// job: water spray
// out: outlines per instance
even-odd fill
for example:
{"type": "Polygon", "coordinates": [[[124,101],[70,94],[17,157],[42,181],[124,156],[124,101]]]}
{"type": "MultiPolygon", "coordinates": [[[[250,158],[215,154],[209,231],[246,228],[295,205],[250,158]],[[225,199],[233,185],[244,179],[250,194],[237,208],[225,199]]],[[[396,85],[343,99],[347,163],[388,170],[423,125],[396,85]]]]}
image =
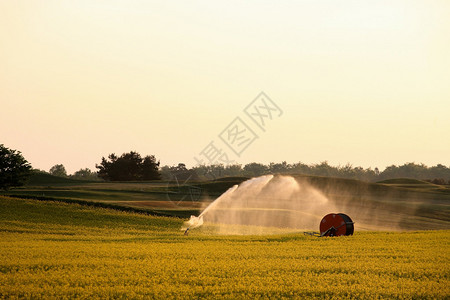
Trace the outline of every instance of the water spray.
{"type": "Polygon", "coordinates": [[[336,202],[330,200],[317,189],[304,180],[299,181],[292,176],[278,175],[266,175],[247,180],[230,188],[204,209],[199,216],[193,216],[183,225],[184,235],[188,235],[190,230],[201,226],[206,222],[214,225],[210,228],[218,234],[266,234],[271,230],[287,232],[295,232],[314,229],[320,221],[320,233],[305,233],[318,236],[337,236],[353,234],[353,222],[347,215],[340,213],[332,215],[328,212],[340,209],[335,206],[336,202]]]}
{"type": "Polygon", "coordinates": [[[190,228],[195,228],[200,226],[203,225],[203,217],[207,212],[215,207],[220,202],[222,198],[234,192],[238,187],[238,185],[235,185],[230,188],[218,198],[207,206],[198,217],[191,215],[190,219],[187,223],[188,226],[184,232],[184,235],[188,236],[190,228]]]}

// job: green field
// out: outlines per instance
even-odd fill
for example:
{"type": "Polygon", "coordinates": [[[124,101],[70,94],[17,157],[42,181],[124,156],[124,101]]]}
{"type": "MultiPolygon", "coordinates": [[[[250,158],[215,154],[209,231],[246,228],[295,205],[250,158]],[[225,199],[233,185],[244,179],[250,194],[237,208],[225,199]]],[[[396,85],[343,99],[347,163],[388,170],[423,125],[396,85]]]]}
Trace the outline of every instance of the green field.
{"type": "Polygon", "coordinates": [[[450,295],[450,188],[410,179],[397,179],[374,183],[335,178],[294,175],[298,181],[310,184],[351,211],[366,210],[377,214],[387,226],[393,215],[401,221],[396,231],[367,231],[357,221],[353,237],[320,238],[304,235],[302,231],[264,229],[265,235],[234,236],[213,234],[214,223],[192,230],[190,236],[184,236],[181,228],[188,215],[195,214],[234,184],[242,182],[246,178],[225,178],[214,181],[182,184],[158,182],[94,182],[78,181],[39,174],[32,177],[27,186],[6,192],[0,198],[0,298],[251,298],[349,298],[448,299],[450,295]],[[192,190],[202,192],[193,198],[192,190]]]}
{"type": "Polygon", "coordinates": [[[399,233],[379,232],[356,232],[354,236],[335,238],[318,238],[297,234],[254,236],[214,236],[200,230],[189,236],[183,236],[180,230],[182,220],[58,202],[29,200],[0,197],[0,298],[108,298],[252,298],[364,298],[445,299],[450,296],[450,252],[450,230],[399,233]]]}
{"type": "Polygon", "coordinates": [[[238,184],[247,179],[242,177],[227,178],[210,182],[198,182],[186,184],[160,181],[140,182],[116,182],[80,181],[57,177],[48,174],[38,173],[33,175],[26,186],[11,190],[2,194],[13,196],[40,199],[67,201],[83,203],[84,202],[105,204],[110,206],[129,207],[155,214],[187,218],[193,214],[198,214],[204,206],[235,184],[238,184]],[[199,194],[193,193],[199,190],[199,194]]]}

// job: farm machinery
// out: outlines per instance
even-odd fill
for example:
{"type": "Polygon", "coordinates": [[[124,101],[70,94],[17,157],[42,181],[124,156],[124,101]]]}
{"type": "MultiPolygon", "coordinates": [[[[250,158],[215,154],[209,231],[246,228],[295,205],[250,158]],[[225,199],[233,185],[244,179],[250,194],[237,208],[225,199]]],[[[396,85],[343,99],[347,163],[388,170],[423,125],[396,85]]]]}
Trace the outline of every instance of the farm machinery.
{"type": "Polygon", "coordinates": [[[354,223],[351,218],[347,215],[342,213],[330,213],[323,217],[320,223],[319,228],[320,232],[305,232],[305,234],[314,236],[319,237],[323,237],[344,236],[353,235],[354,229],[354,223]]]}

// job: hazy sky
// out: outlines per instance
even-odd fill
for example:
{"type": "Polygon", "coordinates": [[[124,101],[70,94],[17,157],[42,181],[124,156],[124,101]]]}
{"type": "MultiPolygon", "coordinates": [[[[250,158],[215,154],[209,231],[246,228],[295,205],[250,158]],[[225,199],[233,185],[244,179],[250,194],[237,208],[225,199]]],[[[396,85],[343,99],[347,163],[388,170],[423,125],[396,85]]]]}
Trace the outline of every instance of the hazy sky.
{"type": "MultiPolygon", "coordinates": [[[[231,159],[243,164],[254,161],[264,163],[285,161],[290,162],[319,163],[325,160],[334,165],[349,163],[382,169],[388,165],[409,162],[450,165],[450,1],[191,1],[40,1],[0,0],[0,142],[11,148],[20,150],[33,167],[46,170],[58,163],[64,164],[69,173],[87,167],[93,169],[103,156],[135,150],[144,155],[153,153],[164,166],[183,162],[192,167],[209,149],[210,142],[231,159]],[[283,112],[273,111],[272,120],[265,118],[264,132],[243,111],[261,91],[265,92],[283,112]],[[238,156],[226,145],[228,131],[218,137],[227,128],[231,130],[235,124],[239,132],[252,130],[258,137],[238,156]],[[230,124],[237,116],[243,122],[230,124]]],[[[242,137],[233,144],[246,142],[247,138],[242,137]]]]}

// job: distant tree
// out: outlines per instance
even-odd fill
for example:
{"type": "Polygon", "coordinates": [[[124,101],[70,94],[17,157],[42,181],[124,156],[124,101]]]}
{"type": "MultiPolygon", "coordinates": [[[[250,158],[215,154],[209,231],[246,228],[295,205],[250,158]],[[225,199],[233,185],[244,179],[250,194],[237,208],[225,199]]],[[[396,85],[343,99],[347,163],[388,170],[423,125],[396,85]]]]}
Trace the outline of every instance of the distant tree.
{"type": "Polygon", "coordinates": [[[197,165],[192,168],[191,170],[195,173],[199,180],[211,180],[215,178],[215,174],[212,173],[212,169],[215,167],[213,165],[209,165],[201,164],[202,165],[197,165]]]}
{"type": "Polygon", "coordinates": [[[173,178],[173,176],[170,170],[171,167],[167,165],[163,165],[165,166],[160,167],[160,171],[161,177],[163,180],[172,180],[173,178]]]}
{"type": "Polygon", "coordinates": [[[311,167],[311,169],[312,175],[325,176],[337,176],[338,172],[339,174],[338,168],[330,166],[327,161],[324,161],[319,164],[316,164],[311,167]]]}
{"type": "Polygon", "coordinates": [[[52,175],[60,177],[67,177],[67,173],[65,167],[61,164],[57,164],[50,168],[49,173],[52,175]]]}
{"type": "Polygon", "coordinates": [[[375,176],[379,176],[380,172],[378,168],[379,167],[375,167],[374,172],[375,176]]]}
{"type": "MultiPolygon", "coordinates": [[[[260,176],[266,174],[273,174],[277,173],[282,174],[297,174],[312,175],[336,177],[354,179],[370,182],[394,178],[405,178],[424,179],[435,178],[450,181],[450,168],[441,164],[432,167],[428,167],[423,164],[410,163],[406,163],[400,166],[393,165],[389,166],[382,172],[376,167],[374,169],[357,166],[355,167],[348,163],[346,165],[330,166],[326,160],[318,164],[313,164],[309,165],[299,162],[291,165],[284,161],[280,163],[271,163],[267,165],[253,162],[248,164],[243,167],[240,165],[223,165],[219,164],[213,165],[198,165],[189,170],[183,163],[176,166],[165,166],[160,169],[165,180],[173,180],[175,172],[185,173],[189,177],[194,170],[200,180],[208,180],[231,176],[242,176],[251,177],[260,176]]],[[[178,179],[185,178],[182,176],[177,176],[178,179]]]]}
{"type": "Polygon", "coordinates": [[[132,151],[131,152],[122,154],[119,158],[113,153],[109,155],[107,160],[103,156],[100,164],[96,164],[96,168],[99,169],[97,173],[100,178],[111,181],[131,181],[152,180],[161,179],[161,175],[159,169],[160,162],[152,155],[142,158],[139,153],[132,151]]]}
{"type": "Polygon", "coordinates": [[[225,177],[225,168],[223,164],[214,164],[210,165],[202,165],[194,168],[198,175],[203,177],[203,179],[210,180],[215,180],[220,178],[225,177]]]}
{"type": "Polygon", "coordinates": [[[85,168],[84,170],[83,168],[81,169],[70,176],[72,179],[83,180],[100,180],[96,172],[91,171],[89,168],[85,168]]]}
{"type": "Polygon", "coordinates": [[[431,178],[437,178],[450,179],[450,168],[447,167],[441,164],[432,167],[428,167],[424,164],[408,163],[403,164],[405,165],[397,166],[393,165],[388,167],[382,172],[379,174],[378,179],[380,180],[394,178],[408,178],[421,179],[423,180],[431,178]]]}
{"type": "Polygon", "coordinates": [[[232,164],[234,165],[229,165],[225,166],[225,171],[224,169],[225,176],[242,176],[242,165],[238,164],[232,164]]]}
{"type": "Polygon", "coordinates": [[[288,173],[292,166],[286,163],[288,162],[284,161],[281,163],[275,163],[271,162],[268,167],[269,172],[272,173],[288,173]]]}
{"type": "Polygon", "coordinates": [[[177,181],[180,185],[180,183],[184,183],[190,181],[198,181],[199,177],[196,168],[188,169],[184,163],[179,163],[178,165],[174,166],[165,166],[161,169],[164,169],[164,179],[166,180],[173,181],[177,181]]]}
{"type": "Polygon", "coordinates": [[[293,173],[307,174],[311,174],[311,168],[310,166],[305,164],[301,162],[299,162],[294,164],[293,164],[290,169],[290,172],[293,173]]]}
{"type": "Polygon", "coordinates": [[[268,168],[266,165],[258,163],[248,163],[250,164],[246,164],[243,169],[244,173],[245,176],[252,177],[259,176],[263,175],[268,174],[268,168]]]}
{"type": "Polygon", "coordinates": [[[338,167],[338,177],[349,178],[355,178],[357,175],[355,171],[355,168],[349,163],[346,164],[346,165],[338,167]]]}
{"type": "Polygon", "coordinates": [[[449,180],[450,180],[450,168],[447,167],[441,164],[438,164],[438,165],[431,167],[428,170],[428,178],[443,178],[449,180]]]}
{"type": "Polygon", "coordinates": [[[21,154],[21,152],[7,148],[2,144],[0,144],[0,189],[6,190],[12,187],[19,186],[23,185],[31,174],[31,166],[25,159],[21,154]]]}

